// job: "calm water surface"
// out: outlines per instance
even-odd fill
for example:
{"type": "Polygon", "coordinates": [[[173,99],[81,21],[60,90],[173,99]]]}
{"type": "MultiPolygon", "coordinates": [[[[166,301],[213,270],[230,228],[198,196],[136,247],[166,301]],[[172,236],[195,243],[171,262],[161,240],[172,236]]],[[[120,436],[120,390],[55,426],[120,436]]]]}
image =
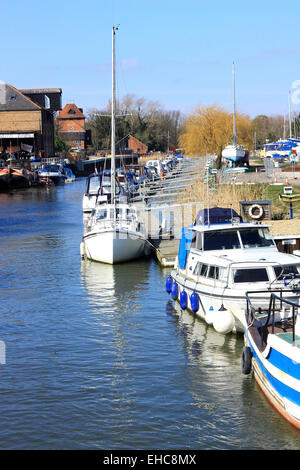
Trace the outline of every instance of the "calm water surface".
{"type": "Polygon", "coordinates": [[[79,250],[83,227],[81,200],[84,189],[84,179],[61,187],[33,189],[0,195],[0,340],[6,344],[6,365],[0,365],[0,449],[300,449],[300,433],[282,419],[265,399],[252,377],[242,375],[241,368],[242,338],[218,335],[211,327],[174,307],[164,288],[168,270],[163,270],[151,259],[112,267],[81,260],[79,250]]]}

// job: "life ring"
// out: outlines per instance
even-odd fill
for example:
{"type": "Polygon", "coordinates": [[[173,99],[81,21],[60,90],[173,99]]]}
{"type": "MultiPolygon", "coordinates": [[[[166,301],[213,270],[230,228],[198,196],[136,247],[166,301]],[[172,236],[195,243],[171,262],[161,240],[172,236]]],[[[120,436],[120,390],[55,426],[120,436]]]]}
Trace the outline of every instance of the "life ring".
{"type": "Polygon", "coordinates": [[[260,219],[264,214],[264,210],[262,206],[258,204],[254,204],[250,206],[248,212],[249,216],[254,219],[260,219]],[[258,209],[258,213],[253,213],[254,209],[255,210],[258,209]]]}
{"type": "Polygon", "coordinates": [[[243,349],[242,354],[242,370],[243,374],[249,374],[251,370],[252,356],[252,352],[250,347],[249,346],[245,346],[243,349]]]}

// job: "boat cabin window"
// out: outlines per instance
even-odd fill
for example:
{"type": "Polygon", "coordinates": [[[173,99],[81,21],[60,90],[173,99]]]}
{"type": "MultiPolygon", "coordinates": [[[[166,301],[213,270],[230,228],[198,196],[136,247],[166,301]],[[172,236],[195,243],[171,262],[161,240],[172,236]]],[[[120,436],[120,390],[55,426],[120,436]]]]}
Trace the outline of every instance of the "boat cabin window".
{"type": "Polygon", "coordinates": [[[219,269],[221,269],[217,266],[212,266],[199,262],[198,262],[194,270],[193,274],[200,276],[206,277],[214,279],[219,279],[219,269]]]}
{"type": "Polygon", "coordinates": [[[59,165],[46,165],[42,168],[46,171],[52,172],[56,172],[60,171],[59,165]]]}
{"type": "Polygon", "coordinates": [[[283,265],[281,266],[275,266],[274,269],[277,280],[281,280],[286,279],[293,278],[297,277],[298,279],[300,276],[300,265],[283,265]]]}
{"type": "Polygon", "coordinates": [[[235,269],[233,272],[234,283],[238,283],[259,282],[264,282],[269,281],[267,270],[264,268],[243,268],[239,269],[235,269]]]}
{"type": "Polygon", "coordinates": [[[102,220],[107,218],[107,211],[106,209],[102,209],[98,211],[97,214],[97,220],[102,220]]]}
{"type": "Polygon", "coordinates": [[[200,272],[200,275],[206,277],[208,269],[208,265],[206,264],[202,264],[200,272]]]}
{"type": "Polygon", "coordinates": [[[218,279],[219,277],[219,268],[216,266],[209,266],[207,277],[210,278],[214,279],[218,279]]]}
{"type": "Polygon", "coordinates": [[[199,250],[202,250],[203,246],[202,239],[202,233],[195,231],[194,230],[191,243],[191,248],[195,248],[199,250]]]}
{"type": "Polygon", "coordinates": [[[196,274],[198,276],[202,276],[206,277],[208,270],[208,265],[200,262],[198,262],[194,270],[194,274],[196,274]]]}
{"type": "Polygon", "coordinates": [[[244,248],[250,248],[274,246],[274,242],[268,229],[256,228],[252,228],[250,229],[244,230],[240,230],[240,233],[242,241],[244,248]]]}
{"type": "Polygon", "coordinates": [[[110,187],[111,185],[111,180],[109,176],[103,176],[102,181],[102,186],[105,187],[110,187]]]}
{"type": "Polygon", "coordinates": [[[212,231],[204,233],[204,250],[215,250],[230,249],[234,249],[241,248],[238,236],[237,230],[226,230],[222,231],[212,231]]]}
{"type": "Polygon", "coordinates": [[[136,213],[135,209],[131,208],[127,208],[129,209],[126,209],[126,218],[130,220],[135,220],[136,218],[136,213]]]}
{"type": "Polygon", "coordinates": [[[116,219],[120,220],[121,218],[122,220],[122,216],[123,210],[120,208],[116,208],[116,219]]]}

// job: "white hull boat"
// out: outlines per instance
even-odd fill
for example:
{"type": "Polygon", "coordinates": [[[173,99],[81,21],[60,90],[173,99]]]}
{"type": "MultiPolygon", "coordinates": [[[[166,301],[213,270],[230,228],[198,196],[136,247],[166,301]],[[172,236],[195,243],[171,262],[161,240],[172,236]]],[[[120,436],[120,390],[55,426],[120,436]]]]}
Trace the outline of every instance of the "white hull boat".
{"type": "Polygon", "coordinates": [[[83,247],[86,257],[91,260],[108,264],[115,264],[130,261],[145,256],[146,247],[145,246],[145,239],[142,234],[138,234],[134,232],[127,231],[121,228],[113,228],[96,232],[92,232],[86,235],[83,241],[84,247],[83,247]]]}
{"type": "MultiPolygon", "coordinates": [[[[267,309],[269,305],[271,292],[277,289],[286,293],[288,300],[295,301],[299,299],[300,291],[298,287],[300,276],[300,263],[298,257],[279,252],[266,224],[242,223],[238,217],[232,222],[221,222],[219,217],[214,220],[212,216],[210,221],[206,219],[201,225],[198,221],[194,226],[184,229],[181,240],[175,266],[166,282],[166,290],[172,295],[173,299],[179,302],[182,309],[188,309],[214,327],[216,331],[223,334],[230,333],[243,333],[246,325],[245,316],[247,292],[252,292],[253,304],[263,309],[267,309]]],[[[213,213],[214,209],[209,210],[213,213]]]]}
{"type": "Polygon", "coordinates": [[[222,153],[222,157],[227,160],[229,160],[233,162],[237,162],[241,160],[245,155],[245,151],[244,146],[231,144],[232,145],[228,145],[223,149],[222,153]]]}
{"type": "Polygon", "coordinates": [[[89,221],[87,225],[86,231],[83,236],[81,246],[81,256],[94,261],[111,264],[116,264],[136,259],[150,254],[150,250],[146,235],[142,224],[138,221],[136,209],[132,206],[125,204],[117,204],[115,208],[112,204],[103,204],[98,206],[89,221]]]}
{"type": "Polygon", "coordinates": [[[43,169],[39,172],[39,177],[42,179],[47,178],[51,180],[55,185],[64,184],[65,182],[65,178],[64,174],[60,171],[60,169],[58,165],[45,165],[43,169]]]}

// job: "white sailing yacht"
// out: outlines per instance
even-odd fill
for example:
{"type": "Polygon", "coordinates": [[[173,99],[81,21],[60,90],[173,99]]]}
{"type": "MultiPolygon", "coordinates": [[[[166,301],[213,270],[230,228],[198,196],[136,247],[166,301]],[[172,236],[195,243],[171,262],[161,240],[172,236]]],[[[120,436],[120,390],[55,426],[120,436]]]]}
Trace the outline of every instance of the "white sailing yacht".
{"type": "Polygon", "coordinates": [[[115,35],[118,28],[113,25],[112,32],[112,78],[111,133],[111,197],[109,203],[102,202],[97,205],[90,218],[81,242],[81,256],[96,261],[110,264],[114,264],[129,261],[147,255],[149,252],[147,237],[143,224],[139,219],[137,210],[133,205],[126,203],[118,203],[116,195],[116,179],[115,156],[115,108],[116,104],[115,93],[115,35]]]}
{"type": "Polygon", "coordinates": [[[245,150],[243,146],[237,144],[236,119],[235,93],[235,70],[234,63],[233,61],[232,68],[233,91],[233,143],[228,145],[223,149],[222,153],[222,157],[225,159],[230,161],[234,163],[234,164],[242,159],[245,155],[245,150]]]}

